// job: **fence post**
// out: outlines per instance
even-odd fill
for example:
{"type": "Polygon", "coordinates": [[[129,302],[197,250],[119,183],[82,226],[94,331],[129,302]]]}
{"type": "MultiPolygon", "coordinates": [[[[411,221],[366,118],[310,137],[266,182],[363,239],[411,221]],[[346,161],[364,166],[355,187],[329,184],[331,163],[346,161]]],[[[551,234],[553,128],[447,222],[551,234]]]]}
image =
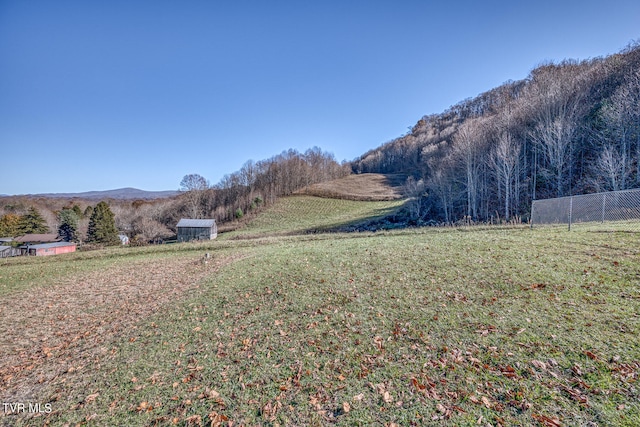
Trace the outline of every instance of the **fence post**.
{"type": "Polygon", "coordinates": [[[533,200],[532,203],[530,217],[530,229],[533,229],[534,211],[535,205],[535,200],[533,200]]]}
{"type": "Polygon", "coordinates": [[[568,226],[568,231],[571,231],[572,217],[573,200],[573,196],[571,196],[569,202],[570,200],[569,207],[568,226]]]}
{"type": "Polygon", "coordinates": [[[604,225],[605,219],[605,215],[606,197],[606,193],[603,193],[602,211],[602,221],[601,221],[604,225]]]}

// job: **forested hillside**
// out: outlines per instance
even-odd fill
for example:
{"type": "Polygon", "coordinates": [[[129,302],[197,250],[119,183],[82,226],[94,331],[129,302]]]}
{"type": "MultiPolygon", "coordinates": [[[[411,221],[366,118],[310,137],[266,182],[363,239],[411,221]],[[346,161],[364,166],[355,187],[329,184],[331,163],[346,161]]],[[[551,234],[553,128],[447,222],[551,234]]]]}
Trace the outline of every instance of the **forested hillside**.
{"type": "Polygon", "coordinates": [[[413,176],[406,188],[415,196],[413,213],[417,220],[433,219],[449,222],[465,219],[484,221],[491,219],[527,219],[532,199],[537,199],[610,190],[616,190],[640,186],[640,45],[635,44],[615,55],[581,61],[567,60],[557,64],[545,64],[536,68],[523,81],[511,81],[471,99],[464,100],[442,113],[426,116],[419,120],[409,133],[366,153],[352,162],[353,172],[409,173],[413,176]]]}

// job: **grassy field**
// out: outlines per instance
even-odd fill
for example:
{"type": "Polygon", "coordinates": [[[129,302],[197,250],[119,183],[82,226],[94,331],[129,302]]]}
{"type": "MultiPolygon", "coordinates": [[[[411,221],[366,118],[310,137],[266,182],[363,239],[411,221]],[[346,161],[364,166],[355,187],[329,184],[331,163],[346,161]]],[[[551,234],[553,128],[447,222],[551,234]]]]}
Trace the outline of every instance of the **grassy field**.
{"type": "Polygon", "coordinates": [[[3,402],[42,403],[42,414],[2,414],[0,425],[252,425],[332,425],[571,426],[576,425],[637,426],[640,415],[638,376],[640,369],[640,237],[633,233],[568,232],[557,229],[419,229],[378,233],[306,234],[307,230],[358,219],[353,211],[340,220],[338,204],[324,210],[318,200],[295,197],[258,219],[244,231],[251,240],[222,240],[200,244],[109,251],[38,259],[4,261],[0,266],[0,322],[6,337],[0,345],[0,392],[3,402]],[[283,219],[302,235],[284,236],[283,219]],[[212,253],[212,261],[203,263],[203,252],[212,253]],[[301,214],[302,205],[317,213],[301,214]]]}
{"type": "Polygon", "coordinates": [[[249,238],[305,234],[336,230],[349,225],[356,224],[364,219],[372,219],[387,216],[398,210],[405,202],[401,200],[385,201],[357,201],[342,199],[334,199],[300,195],[281,199],[241,229],[221,236],[225,239],[249,238]]]}

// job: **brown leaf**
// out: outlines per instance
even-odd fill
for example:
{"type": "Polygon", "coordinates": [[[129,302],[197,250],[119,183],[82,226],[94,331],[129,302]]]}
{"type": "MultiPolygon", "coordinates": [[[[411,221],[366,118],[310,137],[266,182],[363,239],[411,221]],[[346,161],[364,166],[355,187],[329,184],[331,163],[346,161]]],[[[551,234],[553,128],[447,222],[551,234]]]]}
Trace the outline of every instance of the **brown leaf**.
{"type": "Polygon", "coordinates": [[[222,414],[218,413],[214,411],[208,414],[209,419],[211,422],[211,427],[219,427],[225,422],[229,420],[228,417],[222,414]]]}
{"type": "Polygon", "coordinates": [[[206,389],[204,393],[204,397],[211,399],[216,399],[220,397],[220,393],[215,390],[210,389],[206,389]]]}
{"type": "Polygon", "coordinates": [[[581,394],[580,391],[571,388],[566,386],[562,386],[561,389],[568,393],[574,400],[582,404],[588,404],[588,400],[587,396],[581,394]]]}
{"type": "Polygon", "coordinates": [[[536,367],[542,370],[547,370],[547,366],[545,362],[540,361],[536,360],[532,360],[531,363],[536,367]]]}
{"type": "Polygon", "coordinates": [[[558,418],[552,418],[542,415],[536,414],[532,414],[532,417],[541,424],[546,427],[561,427],[562,424],[558,418]]]}
{"type": "Polygon", "coordinates": [[[488,408],[490,409],[492,406],[492,404],[489,398],[485,396],[482,396],[481,400],[484,405],[488,408]]]}
{"type": "Polygon", "coordinates": [[[348,413],[350,410],[350,404],[347,402],[343,402],[342,407],[344,413],[348,413]]]}
{"type": "Polygon", "coordinates": [[[590,359],[594,360],[598,360],[598,359],[597,355],[596,355],[590,351],[585,351],[584,354],[588,356],[590,359]]]}
{"type": "Polygon", "coordinates": [[[582,375],[581,367],[577,364],[576,364],[571,368],[575,375],[579,376],[583,376],[582,375]]]}
{"type": "Polygon", "coordinates": [[[99,393],[89,394],[85,399],[85,403],[90,403],[94,401],[99,395],[99,393]]]}
{"type": "Polygon", "coordinates": [[[412,385],[419,391],[425,390],[426,388],[426,386],[422,384],[414,377],[412,377],[411,380],[412,385]]]}
{"type": "Polygon", "coordinates": [[[481,361],[478,359],[472,356],[469,356],[468,358],[473,364],[477,365],[481,365],[481,361]]]}
{"type": "Polygon", "coordinates": [[[380,350],[382,350],[383,346],[384,339],[382,337],[378,336],[375,336],[373,340],[376,347],[380,350]]]}
{"type": "Polygon", "coordinates": [[[153,410],[153,406],[146,401],[142,401],[138,406],[136,409],[136,412],[148,412],[153,410]]]}
{"type": "Polygon", "coordinates": [[[199,415],[194,415],[185,419],[185,420],[187,423],[187,425],[198,425],[198,426],[202,425],[202,417],[199,415]]]}

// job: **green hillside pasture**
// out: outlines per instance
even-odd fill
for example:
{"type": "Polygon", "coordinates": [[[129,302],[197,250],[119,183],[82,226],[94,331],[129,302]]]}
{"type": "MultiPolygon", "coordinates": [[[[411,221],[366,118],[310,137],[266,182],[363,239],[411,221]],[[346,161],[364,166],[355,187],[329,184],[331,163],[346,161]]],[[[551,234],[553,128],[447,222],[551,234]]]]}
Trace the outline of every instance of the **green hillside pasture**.
{"type": "MultiPolygon", "coordinates": [[[[101,343],[104,352],[94,352],[90,368],[64,371],[39,390],[38,401],[53,403],[54,412],[46,416],[53,425],[84,423],[91,425],[356,425],[533,426],[584,425],[635,426],[640,418],[640,398],[637,381],[640,370],[640,243],[636,234],[572,233],[522,228],[518,230],[440,231],[432,229],[370,234],[339,234],[271,239],[269,244],[238,249],[236,260],[203,277],[195,291],[120,333],[114,340],[101,343]]],[[[76,366],[73,357],[63,365],[76,366]]],[[[214,251],[215,261],[225,255],[214,251]]]]}
{"type": "Polygon", "coordinates": [[[295,196],[280,199],[274,204],[240,230],[222,235],[222,239],[231,238],[248,238],[272,235],[287,235],[311,233],[337,229],[344,226],[389,215],[396,211],[403,205],[404,201],[358,201],[338,199],[331,199],[309,196],[295,196]]]}

